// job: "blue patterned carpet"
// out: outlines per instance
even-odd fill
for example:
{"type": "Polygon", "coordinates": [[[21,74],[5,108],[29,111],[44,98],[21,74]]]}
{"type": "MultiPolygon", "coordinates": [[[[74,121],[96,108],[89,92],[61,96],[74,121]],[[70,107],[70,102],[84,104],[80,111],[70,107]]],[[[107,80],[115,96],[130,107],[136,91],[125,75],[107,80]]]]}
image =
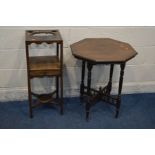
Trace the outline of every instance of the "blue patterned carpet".
{"type": "Polygon", "coordinates": [[[28,101],[10,102],[0,102],[0,128],[3,129],[62,129],[155,129],[155,94],[138,94],[122,95],[122,103],[118,119],[115,119],[114,116],[115,108],[112,106],[105,103],[98,103],[91,109],[90,118],[89,122],[86,122],[85,117],[84,105],[80,104],[79,98],[65,98],[64,102],[64,115],[59,115],[59,107],[55,107],[43,106],[33,109],[34,115],[33,120],[28,117],[28,101]]]}

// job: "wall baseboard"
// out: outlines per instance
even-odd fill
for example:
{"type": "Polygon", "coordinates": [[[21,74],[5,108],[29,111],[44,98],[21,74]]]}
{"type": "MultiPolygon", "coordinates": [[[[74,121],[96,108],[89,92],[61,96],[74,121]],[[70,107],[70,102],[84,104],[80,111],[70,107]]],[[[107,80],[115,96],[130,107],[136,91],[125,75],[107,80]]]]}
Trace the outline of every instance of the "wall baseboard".
{"type": "MultiPolygon", "coordinates": [[[[1,102],[10,101],[18,101],[27,100],[28,97],[27,88],[25,87],[21,88],[0,88],[0,100],[1,102]]],[[[153,80],[153,82],[137,83],[124,83],[123,89],[122,92],[124,94],[144,93],[151,93],[155,92],[155,83],[153,80]]],[[[75,88],[77,87],[73,88],[64,88],[64,97],[78,97],[79,95],[79,88],[75,88]]],[[[118,92],[118,84],[114,84],[113,87],[112,93],[115,94],[118,92]]],[[[40,90],[37,92],[41,92],[41,89],[37,89],[40,90]]],[[[96,86],[98,87],[101,85],[99,84],[96,86]]]]}

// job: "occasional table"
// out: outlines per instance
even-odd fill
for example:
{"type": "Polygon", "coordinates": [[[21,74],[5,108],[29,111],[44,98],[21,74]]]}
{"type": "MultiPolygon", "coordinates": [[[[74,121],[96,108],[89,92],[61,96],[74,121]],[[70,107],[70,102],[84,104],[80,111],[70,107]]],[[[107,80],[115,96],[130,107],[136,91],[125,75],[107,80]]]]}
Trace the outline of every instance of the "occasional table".
{"type": "Polygon", "coordinates": [[[131,45],[127,43],[119,41],[109,38],[87,38],[73,44],[71,46],[72,53],[75,58],[82,60],[82,71],[81,76],[80,95],[81,101],[85,101],[86,118],[88,121],[91,106],[100,101],[103,101],[108,103],[116,107],[116,111],[115,115],[116,119],[118,117],[121,101],[121,96],[125,66],[127,61],[131,59],[137,55],[137,53],[131,45]],[[97,64],[110,65],[110,72],[108,84],[104,87],[101,87],[97,90],[93,88],[91,88],[91,83],[92,69],[94,65],[99,65],[97,64]],[[120,65],[120,76],[119,81],[118,94],[114,96],[112,94],[111,96],[112,83],[112,79],[113,75],[114,65],[120,65]],[[85,70],[87,64],[88,75],[87,73],[87,84],[86,86],[84,82],[85,80],[85,70]]]}

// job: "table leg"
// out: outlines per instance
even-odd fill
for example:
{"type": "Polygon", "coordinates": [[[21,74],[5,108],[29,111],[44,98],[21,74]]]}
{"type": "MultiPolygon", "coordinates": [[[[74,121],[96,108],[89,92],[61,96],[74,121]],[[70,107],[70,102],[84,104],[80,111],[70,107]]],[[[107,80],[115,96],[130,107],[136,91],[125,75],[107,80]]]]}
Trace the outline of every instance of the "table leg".
{"type": "Polygon", "coordinates": [[[80,98],[82,102],[83,99],[84,89],[84,85],[85,71],[85,61],[82,61],[82,68],[81,79],[80,92],[80,98]]]}
{"type": "MultiPolygon", "coordinates": [[[[93,65],[91,63],[87,63],[88,74],[87,81],[87,95],[90,96],[91,94],[91,89],[90,91],[91,87],[91,73],[93,65]]],[[[90,105],[90,101],[88,100],[86,104],[86,118],[88,121],[89,115],[90,105]]]]}
{"type": "Polygon", "coordinates": [[[61,99],[61,100],[60,103],[61,101],[60,106],[60,112],[62,116],[64,112],[63,111],[63,76],[61,75],[60,79],[61,83],[60,81],[61,89],[60,93],[61,99]]]}
{"type": "MultiPolygon", "coordinates": [[[[55,81],[56,79],[56,97],[58,100],[59,96],[59,76],[56,76],[55,81]]],[[[59,44],[57,42],[56,47],[56,54],[58,58],[59,56],[59,44]]]]}
{"type": "Polygon", "coordinates": [[[28,92],[29,106],[29,114],[30,118],[33,118],[32,109],[32,100],[31,87],[31,80],[28,76],[28,92]]]}
{"type": "Polygon", "coordinates": [[[90,95],[91,95],[90,88],[91,90],[91,73],[93,65],[89,63],[87,65],[88,72],[87,83],[87,94],[90,95]]]}
{"type": "Polygon", "coordinates": [[[26,44],[26,53],[27,67],[27,75],[28,89],[28,94],[29,108],[29,115],[31,119],[33,117],[32,110],[32,98],[31,85],[31,80],[29,72],[29,67],[30,69],[29,63],[30,65],[29,60],[29,54],[28,50],[29,52],[28,47],[29,49],[28,44],[26,44]]]}
{"type": "Polygon", "coordinates": [[[55,79],[56,81],[56,97],[58,100],[59,96],[59,77],[57,75],[55,79]]]}
{"type": "Polygon", "coordinates": [[[119,112],[121,101],[121,96],[123,81],[124,71],[125,67],[125,63],[122,63],[120,66],[121,69],[120,74],[119,85],[118,94],[118,98],[116,106],[116,114],[115,116],[117,119],[119,112]]]}
{"type": "Polygon", "coordinates": [[[110,67],[109,82],[108,83],[107,90],[107,94],[110,95],[112,87],[112,80],[113,74],[114,64],[111,64],[110,67]]]}
{"type": "Polygon", "coordinates": [[[64,106],[63,108],[64,103],[63,98],[63,44],[61,44],[60,48],[61,52],[60,50],[61,54],[61,69],[60,82],[60,88],[61,86],[60,90],[61,88],[60,93],[61,101],[60,108],[60,112],[63,116],[64,110],[64,106]]]}

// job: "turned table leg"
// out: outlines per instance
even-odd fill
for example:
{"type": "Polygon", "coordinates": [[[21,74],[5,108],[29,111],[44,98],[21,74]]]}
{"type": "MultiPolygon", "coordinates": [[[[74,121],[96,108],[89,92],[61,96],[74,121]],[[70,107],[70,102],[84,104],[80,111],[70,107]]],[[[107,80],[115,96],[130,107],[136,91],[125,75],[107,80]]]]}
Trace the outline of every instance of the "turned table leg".
{"type": "Polygon", "coordinates": [[[80,96],[81,102],[83,100],[84,90],[84,85],[85,71],[85,61],[82,61],[82,68],[81,79],[80,92],[80,96]]]}
{"type": "Polygon", "coordinates": [[[109,82],[108,83],[107,90],[107,94],[110,95],[112,87],[112,80],[114,67],[114,64],[111,64],[110,67],[109,82]]]}
{"type": "Polygon", "coordinates": [[[120,64],[120,69],[121,67],[120,74],[119,85],[118,94],[118,98],[116,106],[116,113],[115,118],[117,118],[119,113],[120,106],[121,102],[121,96],[123,81],[124,71],[125,67],[125,63],[121,63],[123,64],[120,64]]]}
{"type": "MultiPolygon", "coordinates": [[[[91,87],[91,73],[93,65],[91,63],[87,63],[88,74],[87,81],[87,95],[90,96],[91,96],[91,89],[90,91],[91,87]]],[[[90,104],[89,98],[86,104],[86,118],[88,121],[89,116],[90,104]]]]}

